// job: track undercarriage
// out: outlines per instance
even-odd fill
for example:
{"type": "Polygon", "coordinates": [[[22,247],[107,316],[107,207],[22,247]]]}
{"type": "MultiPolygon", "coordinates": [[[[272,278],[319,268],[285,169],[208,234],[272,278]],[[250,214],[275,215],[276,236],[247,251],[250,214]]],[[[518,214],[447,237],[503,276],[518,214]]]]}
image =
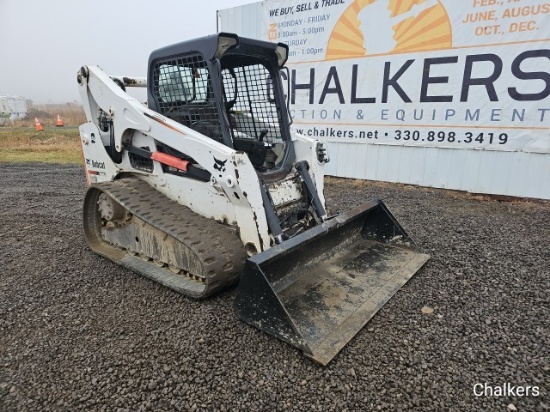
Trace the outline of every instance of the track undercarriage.
{"type": "Polygon", "coordinates": [[[86,238],[94,251],[128,268],[186,295],[196,298],[204,298],[224,289],[238,281],[246,256],[242,243],[232,229],[219,223],[201,216],[165,197],[146,183],[136,178],[125,178],[116,181],[92,185],[87,193],[84,205],[84,222],[86,238]]]}

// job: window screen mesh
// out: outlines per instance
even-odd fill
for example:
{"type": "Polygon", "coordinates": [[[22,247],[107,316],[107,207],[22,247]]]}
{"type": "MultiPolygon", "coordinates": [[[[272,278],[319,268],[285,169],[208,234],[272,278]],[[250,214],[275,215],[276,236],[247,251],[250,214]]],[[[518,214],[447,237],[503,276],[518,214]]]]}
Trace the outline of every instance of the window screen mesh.
{"type": "Polygon", "coordinates": [[[200,55],[193,55],[162,62],[155,65],[154,70],[155,83],[153,92],[158,102],[160,113],[199,132],[216,140],[223,141],[216,103],[212,91],[208,69],[206,63],[200,55]]]}
{"type": "Polygon", "coordinates": [[[280,119],[275,102],[270,72],[261,64],[253,64],[245,66],[235,67],[231,70],[226,68],[222,72],[226,104],[229,110],[232,126],[233,138],[247,138],[257,140],[264,134],[262,141],[272,143],[281,141],[280,124],[280,119]]]}
{"type": "Polygon", "coordinates": [[[229,126],[234,143],[238,146],[236,140],[247,139],[275,144],[282,142],[280,116],[275,103],[271,74],[265,66],[260,63],[255,63],[223,69],[222,75],[224,102],[230,125],[224,126],[220,125],[220,116],[212,88],[211,79],[206,62],[200,55],[190,55],[159,62],[154,67],[154,80],[153,93],[157,100],[160,113],[213,139],[223,142],[222,128],[229,126]]]}

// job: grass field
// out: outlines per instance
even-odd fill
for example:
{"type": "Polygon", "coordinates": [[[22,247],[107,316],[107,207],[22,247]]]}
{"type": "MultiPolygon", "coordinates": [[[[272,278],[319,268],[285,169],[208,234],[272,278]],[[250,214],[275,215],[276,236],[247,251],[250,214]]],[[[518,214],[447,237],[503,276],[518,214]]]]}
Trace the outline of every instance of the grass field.
{"type": "Polygon", "coordinates": [[[82,163],[82,159],[79,136],[79,131],[77,127],[64,127],[60,128],[52,127],[47,127],[41,132],[36,131],[34,127],[0,127],[0,162],[35,162],[58,163],[82,163]]]}
{"type": "Polygon", "coordinates": [[[35,162],[58,163],[82,163],[78,125],[87,122],[81,106],[67,103],[62,105],[50,105],[34,106],[29,110],[26,118],[17,120],[11,124],[0,128],[0,162],[35,162]],[[35,124],[36,117],[44,128],[43,132],[36,131],[35,124]],[[58,114],[66,125],[63,127],[55,127],[58,114]]]}

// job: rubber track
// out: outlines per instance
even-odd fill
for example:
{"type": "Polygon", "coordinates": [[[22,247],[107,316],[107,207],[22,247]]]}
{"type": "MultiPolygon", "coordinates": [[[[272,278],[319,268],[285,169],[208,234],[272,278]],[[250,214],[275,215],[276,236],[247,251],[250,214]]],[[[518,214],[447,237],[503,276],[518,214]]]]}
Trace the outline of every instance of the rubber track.
{"type": "MultiPolygon", "coordinates": [[[[108,195],[132,214],[145,222],[177,240],[181,246],[190,250],[197,256],[203,269],[199,275],[205,278],[203,291],[198,294],[190,288],[187,292],[181,282],[184,276],[174,273],[167,269],[160,269],[152,263],[146,263],[152,273],[161,270],[172,277],[171,282],[160,282],[180,292],[195,298],[203,298],[218,292],[235,283],[239,278],[243,268],[244,262],[247,256],[241,241],[231,229],[213,220],[204,217],[168,198],[145,182],[136,178],[125,178],[116,181],[97,184],[92,186],[108,195]],[[178,283],[177,288],[171,286],[172,281],[178,283]]],[[[145,276],[157,280],[146,271],[125,265],[145,276]]],[[[118,259],[114,259],[107,254],[100,253],[122,264],[118,259]]]]}

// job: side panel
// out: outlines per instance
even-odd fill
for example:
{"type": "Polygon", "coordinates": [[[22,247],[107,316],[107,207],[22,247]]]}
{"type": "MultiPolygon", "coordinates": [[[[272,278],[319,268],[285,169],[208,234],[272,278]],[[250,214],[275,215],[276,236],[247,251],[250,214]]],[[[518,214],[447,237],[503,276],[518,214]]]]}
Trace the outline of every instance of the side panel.
{"type": "Polygon", "coordinates": [[[326,166],[326,173],[335,176],[410,184],[487,194],[550,199],[550,180],[542,177],[550,176],[550,155],[537,153],[482,151],[468,151],[461,149],[421,148],[398,146],[367,145],[356,143],[327,143],[333,161],[326,166]],[[360,159],[353,162],[348,160],[356,158],[360,159]]]}
{"type": "Polygon", "coordinates": [[[210,181],[198,183],[188,178],[165,174],[160,164],[154,160],[153,172],[142,173],[149,183],[170,198],[188,207],[200,215],[238,225],[243,243],[253,243],[259,252],[270,244],[267,223],[265,216],[258,178],[254,169],[247,156],[200,134],[147,108],[135,99],[124,92],[98,67],[88,65],[89,79],[81,78],[80,90],[88,121],[80,130],[85,132],[81,135],[85,157],[90,153],[98,158],[93,160],[102,166],[100,173],[94,176],[94,180],[99,182],[112,180],[116,175],[126,172],[140,174],[129,163],[127,151],[123,151],[122,161],[117,164],[109,156],[103,146],[107,141],[91,137],[92,132],[101,133],[95,124],[99,107],[112,116],[114,131],[114,141],[118,150],[135,138],[140,146],[148,146],[149,150],[156,151],[156,142],[161,142],[178,151],[191,157],[212,176],[210,181]]]}
{"type": "Polygon", "coordinates": [[[218,32],[234,32],[241,36],[259,39],[262,38],[263,27],[258,22],[258,16],[262,15],[264,7],[263,2],[259,2],[228,9],[217,11],[218,32]]]}

